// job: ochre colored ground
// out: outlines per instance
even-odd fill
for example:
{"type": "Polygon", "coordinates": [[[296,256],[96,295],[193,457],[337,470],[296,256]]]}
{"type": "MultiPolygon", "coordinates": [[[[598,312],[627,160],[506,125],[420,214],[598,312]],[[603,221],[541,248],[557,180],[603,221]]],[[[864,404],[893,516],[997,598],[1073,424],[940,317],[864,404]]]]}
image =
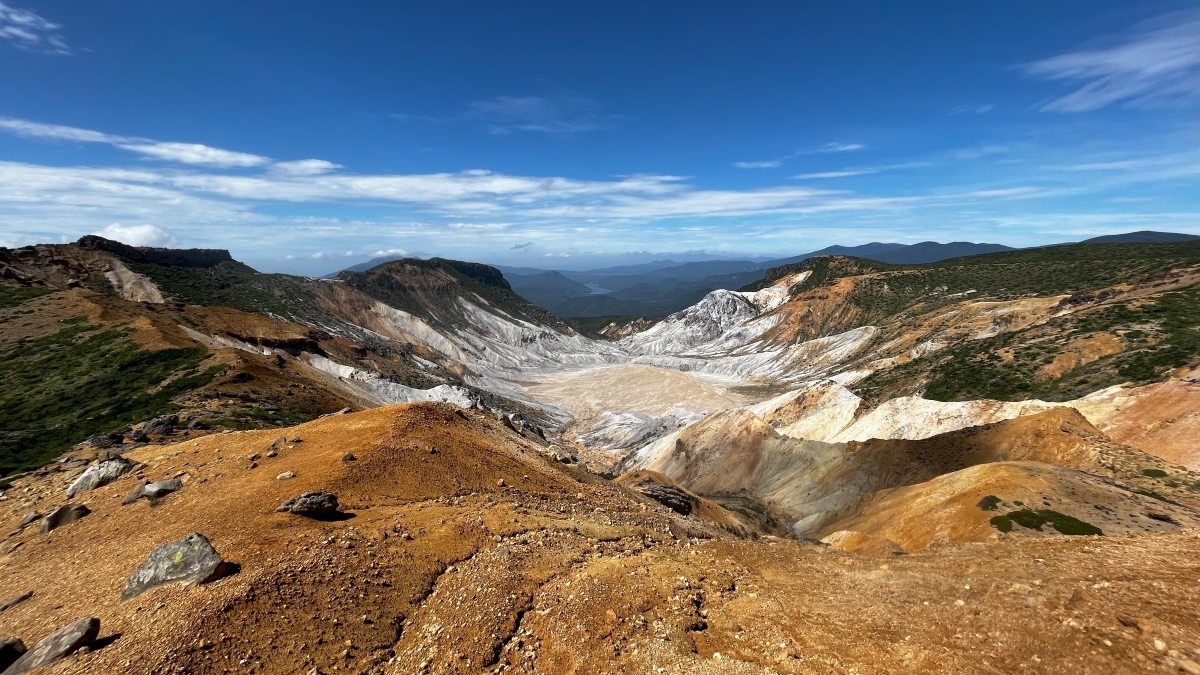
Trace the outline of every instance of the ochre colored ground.
{"type": "MultiPolygon", "coordinates": [[[[694,516],[686,519],[622,487],[544,459],[538,448],[485,415],[439,404],[417,404],[328,417],[285,431],[294,441],[253,468],[249,455],[264,452],[281,431],[228,433],[139,450],[148,480],[185,473],[186,487],[156,504],[119,505],[136,480],[133,475],[82,496],[94,513],[45,536],[33,526],[0,542],[0,598],[33,589],[34,597],[0,614],[0,636],[18,635],[28,644],[82,615],[101,618],[101,647],[45,669],[46,673],[397,673],[537,672],[542,673],[1136,673],[1197,667],[1199,562],[1195,532],[1117,537],[1000,537],[997,542],[943,545],[909,556],[863,556],[794,541],[734,539],[694,516]],[[226,559],[242,565],[239,574],[204,586],[159,588],[120,605],[122,584],[154,547],[193,531],[205,533],[226,559]],[[338,494],[348,517],[327,523],[273,512],[281,500],[322,486],[338,494]],[[285,470],[298,478],[275,480],[285,470]]],[[[11,527],[30,508],[45,512],[64,501],[63,490],[77,470],[19,479],[2,501],[11,527]]]]}

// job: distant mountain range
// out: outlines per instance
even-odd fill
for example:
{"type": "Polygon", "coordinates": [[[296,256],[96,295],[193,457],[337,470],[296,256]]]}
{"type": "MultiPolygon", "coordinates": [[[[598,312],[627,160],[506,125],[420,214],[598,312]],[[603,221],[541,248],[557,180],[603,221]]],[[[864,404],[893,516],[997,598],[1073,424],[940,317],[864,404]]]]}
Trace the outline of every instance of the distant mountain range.
{"type": "MultiPolygon", "coordinates": [[[[767,269],[823,255],[844,255],[903,265],[926,264],[954,258],[1013,250],[1008,246],[987,243],[926,241],[915,244],[874,242],[851,247],[836,245],[795,256],[764,261],[744,260],[716,260],[682,263],[667,259],[638,264],[577,271],[494,265],[502,272],[514,291],[529,301],[561,317],[571,318],[617,316],[660,317],[685,309],[715,289],[736,289],[763,279],[767,269]]],[[[1101,236],[1074,243],[1094,244],[1115,243],[1166,243],[1200,238],[1190,234],[1148,231],[1101,236]]],[[[362,272],[402,256],[386,256],[350,267],[346,271],[362,272]]]]}

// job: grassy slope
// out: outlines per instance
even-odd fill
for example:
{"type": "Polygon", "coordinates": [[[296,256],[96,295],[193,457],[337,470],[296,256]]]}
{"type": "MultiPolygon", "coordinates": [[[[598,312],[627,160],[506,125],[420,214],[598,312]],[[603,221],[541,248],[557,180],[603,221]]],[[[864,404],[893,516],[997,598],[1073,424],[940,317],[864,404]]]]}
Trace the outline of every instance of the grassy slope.
{"type": "MultiPolygon", "coordinates": [[[[1188,289],[1145,302],[1117,305],[1079,316],[1060,317],[1043,326],[959,345],[889,370],[879,372],[854,387],[860,395],[881,398],[923,390],[927,397],[942,400],[964,400],[978,398],[1068,400],[1103,387],[1124,382],[1144,383],[1160,379],[1167,371],[1200,363],[1200,313],[1196,289],[1188,289]],[[1123,351],[1075,368],[1056,378],[1041,377],[1037,372],[1065,349],[1069,341],[1105,333],[1120,336],[1123,351]],[[1013,358],[1002,358],[1002,349],[1013,358]]],[[[1085,293],[1186,266],[1200,264],[1200,242],[1161,244],[1109,244],[1064,246],[983,255],[918,266],[893,267],[857,285],[848,301],[862,310],[859,321],[881,325],[902,321],[910,311],[924,312],[961,299],[957,294],[972,291],[972,299],[1006,300],[1024,297],[1085,293]]]]}
{"type": "Polygon", "coordinates": [[[878,372],[854,387],[858,394],[872,399],[910,393],[923,387],[926,398],[945,401],[978,399],[1019,400],[1033,398],[1055,401],[1070,400],[1102,388],[1127,382],[1138,384],[1159,380],[1167,373],[1180,368],[1200,366],[1200,289],[1193,287],[1144,301],[1112,306],[1086,315],[1059,317],[1042,326],[961,344],[886,371],[878,372]],[[1038,372],[1064,351],[1069,342],[1105,333],[1120,337],[1122,351],[1078,366],[1057,377],[1046,377],[1038,372]]]}
{"type": "Polygon", "coordinates": [[[177,409],[171,399],[205,384],[222,371],[224,366],[200,370],[199,363],[207,356],[204,349],[145,350],[125,338],[127,331],[120,328],[104,328],[86,324],[82,317],[68,321],[59,332],[18,343],[0,353],[0,473],[5,474],[42,465],[67,447],[99,433],[123,431],[130,424],[177,409]]]}

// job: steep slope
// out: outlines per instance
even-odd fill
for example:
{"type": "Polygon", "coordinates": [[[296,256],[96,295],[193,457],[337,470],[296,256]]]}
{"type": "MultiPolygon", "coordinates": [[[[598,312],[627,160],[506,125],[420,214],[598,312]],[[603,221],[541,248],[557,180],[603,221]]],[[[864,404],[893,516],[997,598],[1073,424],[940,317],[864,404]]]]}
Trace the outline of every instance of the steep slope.
{"type": "Polygon", "coordinates": [[[1074,469],[1121,482],[1126,491],[1137,490],[1196,508],[1197,500],[1183,485],[1193,485],[1200,476],[1129,447],[1113,443],[1073,409],[1064,407],[1015,419],[957,430],[918,440],[870,440],[863,442],[829,443],[782,436],[764,420],[745,409],[723,411],[642,448],[626,460],[625,468],[659,471],[698,494],[712,498],[722,495],[746,494],[789,523],[797,536],[809,536],[856,512],[865,497],[874,492],[928,481],[972,466],[1000,461],[1031,461],[1074,469]]]}

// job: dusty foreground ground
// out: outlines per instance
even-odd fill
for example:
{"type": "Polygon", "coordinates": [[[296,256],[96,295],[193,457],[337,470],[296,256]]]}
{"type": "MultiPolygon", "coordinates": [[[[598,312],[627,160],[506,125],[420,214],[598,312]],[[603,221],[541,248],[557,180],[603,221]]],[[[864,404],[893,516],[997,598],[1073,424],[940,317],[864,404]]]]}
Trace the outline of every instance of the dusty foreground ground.
{"type": "MultiPolygon", "coordinates": [[[[287,431],[295,441],[253,466],[249,454],[264,453],[279,432],[230,433],[130,453],[147,464],[143,477],[188,476],[184,489],[156,503],[120,504],[137,479],[133,474],[80,497],[94,513],[45,536],[32,526],[0,543],[0,598],[34,590],[33,598],[0,613],[0,637],[19,636],[29,645],[70,620],[90,615],[101,619],[101,643],[44,670],[48,673],[703,673],[1085,673],[1200,672],[1196,532],[1118,537],[1001,537],[998,542],[934,546],[918,555],[871,557],[793,541],[735,540],[695,516],[684,518],[632,491],[544,459],[537,446],[482,414],[420,403],[321,419],[287,431]],[[194,531],[204,533],[240,573],[204,586],[159,588],[120,605],[124,581],[156,546],[194,531]],[[318,521],[272,511],[285,498],[322,486],[338,494],[346,514],[343,520],[318,521]]],[[[19,479],[1,502],[11,529],[23,512],[56,507],[78,469],[19,479]]]]}

